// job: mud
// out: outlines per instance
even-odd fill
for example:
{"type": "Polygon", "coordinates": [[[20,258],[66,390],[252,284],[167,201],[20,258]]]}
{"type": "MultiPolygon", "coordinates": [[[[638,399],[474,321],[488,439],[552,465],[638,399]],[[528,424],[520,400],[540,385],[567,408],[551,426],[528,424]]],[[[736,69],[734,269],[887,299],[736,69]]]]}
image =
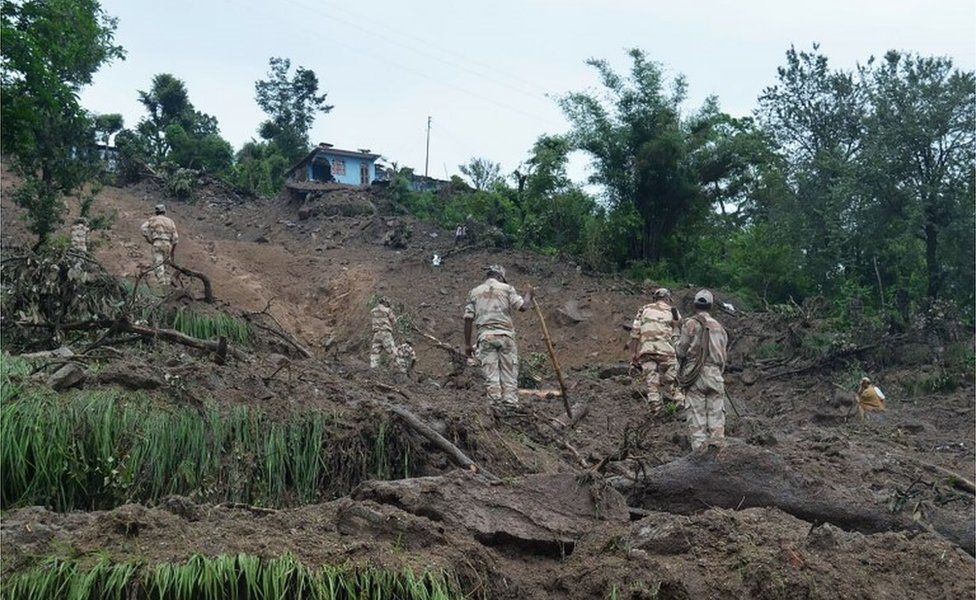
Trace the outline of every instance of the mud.
{"type": "MultiPolygon", "coordinates": [[[[183,296],[179,304],[238,315],[265,311],[314,356],[305,360],[274,336],[259,331],[248,362],[217,365],[204,353],[162,343],[126,345],[121,357],[108,354],[85,385],[139,391],[169,409],[192,409],[210,401],[227,408],[244,403],[284,417],[298,410],[325,410],[357,420],[382,399],[407,407],[500,480],[454,471],[449,461],[418,437],[414,441],[426,456],[421,479],[365,483],[348,496],[330,503],[266,512],[169,499],[154,507],[128,505],[104,512],[56,514],[35,506],[5,513],[1,529],[5,574],[47,554],[180,561],[191,554],[245,552],[268,556],[291,552],[310,565],[353,562],[383,566],[436,565],[457,572],[472,595],[502,598],[671,598],[942,598],[974,596],[974,561],[941,523],[973,524],[974,498],[921,466],[928,462],[973,480],[976,413],[971,369],[956,370],[953,353],[972,353],[972,332],[947,318],[926,322],[862,351],[816,355],[809,341],[829,324],[806,315],[747,311],[737,298],[718,292],[717,299],[736,306],[735,313],[716,313],[730,331],[728,432],[758,460],[729,471],[720,466],[696,479],[687,471],[689,447],[680,413],[649,420],[639,386],[627,374],[625,346],[630,319],[645,299],[640,286],[617,277],[586,274],[569,261],[513,251],[453,250],[452,232],[400,216],[411,232],[404,250],[383,246],[387,207],[382,197],[358,192],[336,201],[337,210],[300,210],[301,201],[230,198],[222,188],[203,189],[193,205],[166,200],[154,183],[103,190],[95,211],[117,212],[114,229],[93,234],[95,256],[113,273],[129,277],[148,265],[149,254],[138,228],[157,202],[166,201],[182,233],[177,259],[212,279],[218,305],[204,308],[183,296]],[[513,285],[535,285],[568,380],[570,400],[589,412],[570,430],[560,399],[526,395],[527,416],[498,422],[488,414],[476,373],[456,372],[445,351],[410,333],[419,358],[411,379],[368,371],[368,303],[376,293],[390,297],[401,317],[451,345],[461,346],[461,308],[467,291],[480,281],[482,265],[499,262],[508,268],[513,285]],[[888,394],[888,410],[863,422],[851,415],[850,395],[860,375],[869,374],[888,394]],[[606,485],[605,478],[632,479],[668,473],[668,485],[622,496],[606,485]],[[880,526],[865,527],[810,509],[828,501],[872,514],[880,526]],[[446,256],[440,269],[429,264],[434,251],[446,256]],[[773,494],[792,495],[791,503],[774,502],[773,494]],[[730,483],[739,485],[740,499],[731,498],[730,483]],[[608,456],[601,474],[589,470],[608,456]]],[[[557,387],[534,315],[521,312],[515,320],[523,365],[539,375],[541,388],[557,387]]],[[[3,176],[4,245],[28,240],[8,193],[15,181],[3,176]]],[[[675,292],[684,315],[695,288],[675,292]]],[[[190,296],[201,296],[197,281],[185,280],[190,296]]]]}

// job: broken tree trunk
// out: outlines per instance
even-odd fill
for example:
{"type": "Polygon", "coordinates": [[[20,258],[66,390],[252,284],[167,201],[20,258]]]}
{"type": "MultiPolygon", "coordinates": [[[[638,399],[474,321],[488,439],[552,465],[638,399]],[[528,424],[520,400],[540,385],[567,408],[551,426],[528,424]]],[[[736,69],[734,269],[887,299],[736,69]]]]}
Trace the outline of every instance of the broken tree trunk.
{"type": "MultiPolygon", "coordinates": [[[[186,346],[218,353],[222,351],[220,342],[216,340],[205,340],[191,337],[173,329],[158,329],[136,325],[125,322],[121,324],[120,331],[134,333],[147,337],[156,337],[167,341],[181,344],[186,346]]],[[[239,360],[246,360],[248,355],[235,348],[227,347],[225,352],[239,360]]]]}
{"type": "MultiPolygon", "coordinates": [[[[623,478],[611,479],[617,489],[628,491],[631,504],[648,509],[687,514],[698,512],[710,507],[737,509],[755,507],[774,507],[812,523],[827,522],[844,529],[870,533],[897,530],[925,530],[926,525],[905,514],[893,513],[863,490],[835,486],[826,481],[801,475],[776,453],[729,440],[727,447],[700,454],[692,454],[648,470],[636,482],[623,478]]],[[[962,520],[934,507],[925,514],[929,527],[970,553],[974,554],[974,530],[972,520],[962,520]]]]}
{"type": "Polygon", "coordinates": [[[550,359],[557,377],[561,392],[561,397],[568,417],[572,420],[573,416],[569,402],[565,383],[561,369],[558,362],[544,316],[537,301],[533,298],[533,307],[539,319],[544,339],[550,359]]]}
{"type": "Polygon", "coordinates": [[[211,304],[214,303],[214,298],[212,286],[210,279],[202,273],[177,264],[170,258],[168,261],[169,265],[173,267],[173,269],[185,275],[199,279],[202,283],[204,287],[204,301],[211,304]]]}

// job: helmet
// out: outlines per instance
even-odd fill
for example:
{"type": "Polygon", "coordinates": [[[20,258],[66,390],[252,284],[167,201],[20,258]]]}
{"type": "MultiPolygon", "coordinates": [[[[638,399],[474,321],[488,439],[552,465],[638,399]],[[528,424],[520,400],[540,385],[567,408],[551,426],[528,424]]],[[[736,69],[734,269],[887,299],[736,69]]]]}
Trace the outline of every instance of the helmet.
{"type": "Polygon", "coordinates": [[[165,214],[166,212],[166,208],[164,204],[159,204],[155,205],[155,213],[158,214],[165,214]]]}
{"type": "Polygon", "coordinates": [[[669,298],[673,295],[669,289],[661,287],[654,290],[651,296],[655,299],[662,299],[669,298]]]}
{"type": "Polygon", "coordinates": [[[506,281],[506,273],[504,267],[497,264],[493,264],[486,267],[486,271],[489,276],[493,275],[498,275],[502,281],[506,281]]]}
{"type": "Polygon", "coordinates": [[[714,299],[712,294],[708,289],[704,289],[695,294],[694,301],[694,306],[699,307],[709,308],[713,303],[714,299]]]}

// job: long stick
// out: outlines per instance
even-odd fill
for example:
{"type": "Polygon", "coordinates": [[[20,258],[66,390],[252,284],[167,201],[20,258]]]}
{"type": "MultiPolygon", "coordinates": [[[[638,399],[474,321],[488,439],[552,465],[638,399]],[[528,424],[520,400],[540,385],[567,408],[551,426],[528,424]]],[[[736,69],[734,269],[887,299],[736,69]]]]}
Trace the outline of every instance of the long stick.
{"type": "Polygon", "coordinates": [[[563,404],[569,418],[572,419],[573,417],[568,398],[567,391],[562,372],[558,362],[543,314],[537,301],[533,297],[533,307],[540,321],[543,335],[552,364],[556,373],[560,388],[563,404]]]}

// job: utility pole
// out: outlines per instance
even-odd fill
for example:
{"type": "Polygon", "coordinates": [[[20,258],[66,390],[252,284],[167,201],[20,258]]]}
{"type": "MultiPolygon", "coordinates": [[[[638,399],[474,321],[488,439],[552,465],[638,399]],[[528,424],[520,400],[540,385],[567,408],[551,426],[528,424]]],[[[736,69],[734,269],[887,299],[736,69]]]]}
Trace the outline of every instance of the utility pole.
{"type": "Polygon", "coordinates": [[[425,165],[425,169],[424,176],[427,177],[428,176],[429,154],[430,132],[431,124],[431,116],[428,116],[427,127],[426,148],[425,165]]]}

